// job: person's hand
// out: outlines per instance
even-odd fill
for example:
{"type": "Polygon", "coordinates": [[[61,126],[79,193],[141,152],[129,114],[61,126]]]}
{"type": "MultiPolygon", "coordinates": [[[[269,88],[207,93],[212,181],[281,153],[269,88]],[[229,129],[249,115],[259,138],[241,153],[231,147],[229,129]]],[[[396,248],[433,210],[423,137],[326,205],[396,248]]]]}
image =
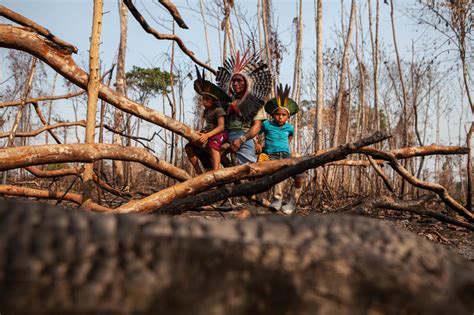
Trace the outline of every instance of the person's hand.
{"type": "Polygon", "coordinates": [[[208,133],[200,133],[200,137],[198,138],[198,142],[202,144],[204,144],[208,141],[209,137],[207,134],[208,133]]]}
{"type": "Polygon", "coordinates": [[[239,137],[238,139],[234,140],[230,148],[232,152],[237,152],[240,148],[242,144],[242,141],[239,137]]]}
{"type": "Polygon", "coordinates": [[[256,141],[255,144],[255,150],[256,154],[258,154],[262,153],[263,149],[263,148],[260,142],[258,141],[256,141]]]}

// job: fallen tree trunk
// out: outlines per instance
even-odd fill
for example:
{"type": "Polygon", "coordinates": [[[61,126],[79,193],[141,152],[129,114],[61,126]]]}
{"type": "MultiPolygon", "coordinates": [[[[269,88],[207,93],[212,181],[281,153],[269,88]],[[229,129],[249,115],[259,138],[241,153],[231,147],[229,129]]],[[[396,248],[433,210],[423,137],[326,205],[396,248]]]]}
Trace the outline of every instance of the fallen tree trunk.
{"type": "Polygon", "coordinates": [[[222,169],[205,173],[186,181],[172,186],[139,200],[134,200],[114,210],[120,213],[130,213],[132,212],[147,213],[151,212],[155,209],[168,204],[179,198],[183,198],[191,195],[191,196],[214,187],[244,179],[258,177],[273,173],[281,169],[297,163],[301,158],[281,160],[269,161],[263,163],[255,163],[236,166],[222,169]]]}
{"type": "MultiPolygon", "coordinates": [[[[434,145],[435,144],[427,146],[416,146],[390,150],[383,152],[388,152],[392,154],[397,159],[405,159],[409,158],[425,156],[434,155],[448,155],[467,154],[471,150],[467,147],[457,146],[448,146],[434,145]]],[[[376,154],[380,150],[373,148],[364,148],[364,152],[373,152],[376,154]]]]}
{"type": "Polygon", "coordinates": [[[433,198],[433,195],[425,197],[418,200],[413,201],[395,200],[387,196],[383,196],[378,198],[366,200],[361,205],[374,208],[379,208],[388,209],[407,212],[414,213],[418,214],[422,216],[426,216],[434,218],[442,222],[447,223],[465,228],[469,230],[474,231],[474,224],[469,223],[460,221],[448,216],[442,214],[438,212],[426,209],[423,209],[424,203],[425,203],[433,198]]]}
{"type": "MultiPolygon", "coordinates": [[[[88,75],[84,70],[77,66],[69,53],[60,49],[53,43],[24,28],[7,25],[0,25],[0,47],[10,48],[23,51],[31,54],[37,57],[46,63],[65,78],[83,89],[87,89],[88,79],[88,75]]],[[[120,109],[135,116],[165,128],[192,141],[197,141],[199,137],[198,133],[190,127],[161,113],[134,102],[101,83],[99,89],[99,98],[120,109]]]]}
{"type": "Polygon", "coordinates": [[[125,147],[117,145],[107,144],[63,144],[61,145],[48,145],[10,148],[0,149],[0,171],[36,165],[70,162],[94,162],[101,159],[122,160],[126,161],[137,162],[173,178],[180,181],[184,181],[190,178],[189,174],[183,170],[165,161],[158,158],[144,149],[132,147],[125,147]]]}
{"type": "Polygon", "coordinates": [[[410,183],[416,187],[422,188],[436,193],[448,206],[459,214],[466,218],[470,221],[474,221],[474,214],[464,207],[458,202],[453,198],[449,194],[445,187],[435,183],[430,183],[419,179],[410,174],[398,161],[396,155],[391,152],[384,151],[372,148],[361,148],[358,153],[363,153],[371,156],[378,159],[384,159],[388,161],[392,167],[398,174],[404,178],[410,183]]]}
{"type": "Polygon", "coordinates": [[[327,151],[316,156],[295,158],[286,160],[272,161],[261,163],[254,163],[206,173],[191,180],[166,189],[143,199],[127,203],[115,210],[120,213],[136,212],[143,213],[153,212],[178,214],[195,207],[203,206],[219,200],[234,196],[251,195],[265,191],[277,183],[287,178],[327,163],[343,159],[358,149],[387,139],[388,135],[378,132],[373,135],[354,143],[347,144],[327,151]],[[209,189],[219,184],[244,178],[243,172],[255,176],[267,176],[242,184],[230,187],[229,185],[210,191],[209,189]],[[199,193],[207,189],[207,191],[197,195],[181,200],[176,199],[199,193]],[[250,171],[258,168],[262,170],[258,173],[250,171]],[[270,165],[279,167],[270,169],[270,165]],[[190,183],[194,184],[191,189],[190,183]],[[179,185],[179,189],[174,189],[179,185]],[[204,188],[203,184],[207,184],[204,188]]]}
{"type": "Polygon", "coordinates": [[[0,16],[3,16],[8,19],[14,22],[32,29],[39,34],[40,34],[47,38],[62,48],[71,51],[69,52],[77,53],[78,49],[73,45],[66,42],[57,37],[53,34],[47,29],[38,24],[31,20],[13,11],[2,5],[0,5],[0,16]]]}

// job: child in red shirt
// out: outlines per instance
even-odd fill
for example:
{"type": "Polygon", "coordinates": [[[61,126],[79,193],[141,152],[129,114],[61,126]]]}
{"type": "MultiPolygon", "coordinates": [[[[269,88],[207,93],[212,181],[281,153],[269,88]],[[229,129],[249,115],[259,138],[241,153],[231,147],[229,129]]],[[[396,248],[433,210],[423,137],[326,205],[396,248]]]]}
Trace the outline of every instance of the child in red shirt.
{"type": "Polygon", "coordinates": [[[202,174],[202,170],[199,164],[199,159],[203,163],[203,167],[207,170],[211,169],[216,170],[220,168],[221,160],[221,155],[220,151],[222,144],[228,140],[227,132],[224,129],[226,111],[218,104],[222,101],[227,103],[231,100],[229,96],[217,86],[210,82],[204,79],[204,71],[202,75],[197,70],[197,79],[194,83],[194,88],[198,94],[202,96],[201,103],[205,108],[204,112],[205,126],[200,132],[200,136],[196,143],[188,143],[185,147],[186,153],[197,174],[202,174]],[[209,157],[211,161],[211,165],[209,165],[209,157]]]}

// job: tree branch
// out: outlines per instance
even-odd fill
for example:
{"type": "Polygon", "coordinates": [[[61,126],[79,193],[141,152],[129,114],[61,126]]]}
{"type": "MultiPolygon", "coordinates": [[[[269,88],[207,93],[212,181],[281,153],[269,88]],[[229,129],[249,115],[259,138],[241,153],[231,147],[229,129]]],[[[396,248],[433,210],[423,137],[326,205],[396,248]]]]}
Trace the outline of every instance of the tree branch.
{"type": "MultiPolygon", "coordinates": [[[[83,91],[74,92],[63,95],[53,96],[42,96],[34,98],[29,98],[24,101],[25,104],[37,102],[42,101],[53,100],[66,99],[81,95],[85,93],[84,89],[83,91]]],[[[5,102],[0,102],[0,108],[15,106],[21,105],[22,101],[23,100],[17,100],[13,101],[5,102]]]]}
{"type": "Polygon", "coordinates": [[[55,170],[43,170],[35,166],[29,166],[24,168],[32,174],[37,177],[44,178],[51,178],[63,176],[77,175],[79,173],[83,171],[83,168],[75,167],[64,168],[55,170]]]}
{"type": "Polygon", "coordinates": [[[375,161],[370,155],[366,155],[370,163],[376,172],[382,179],[385,185],[389,191],[393,193],[395,192],[393,187],[391,184],[389,179],[382,169],[375,161]]]}
{"type": "Polygon", "coordinates": [[[386,196],[383,196],[379,198],[363,202],[364,205],[375,208],[381,208],[409,212],[419,214],[419,215],[432,217],[442,222],[448,223],[454,225],[463,227],[472,231],[474,231],[474,224],[469,223],[460,221],[448,216],[442,214],[438,212],[429,210],[426,209],[422,210],[423,205],[434,197],[429,195],[419,200],[410,202],[399,200],[395,200],[386,196]]]}
{"type": "Polygon", "coordinates": [[[180,169],[165,161],[159,159],[144,149],[131,147],[124,147],[119,145],[105,144],[63,144],[61,145],[48,145],[10,148],[0,149],[0,171],[35,165],[70,162],[93,162],[103,159],[121,160],[128,161],[137,162],[182,182],[191,178],[184,170],[180,169]]]}
{"type": "MultiPolygon", "coordinates": [[[[6,185],[0,185],[0,194],[12,196],[31,197],[43,199],[51,199],[60,200],[60,199],[72,202],[81,205],[82,203],[82,196],[78,194],[69,192],[65,193],[60,191],[55,191],[35,189],[26,187],[22,187],[6,185]]],[[[110,212],[112,209],[93,203],[87,203],[87,209],[97,212],[110,212]]]]}
{"type": "MultiPolygon", "coordinates": [[[[50,131],[54,129],[62,127],[75,126],[85,126],[85,122],[83,119],[82,121],[74,122],[66,122],[60,123],[53,125],[47,125],[32,131],[26,132],[20,132],[15,134],[15,137],[34,137],[41,133],[45,131],[50,131]]],[[[4,138],[9,136],[9,133],[0,133],[0,138],[4,138]]],[[[62,142],[58,142],[59,145],[62,142]]],[[[52,135],[55,136],[55,134],[52,135]]]]}
{"type": "Polygon", "coordinates": [[[78,49],[75,46],[64,41],[60,39],[55,36],[47,29],[37,24],[31,20],[9,9],[2,5],[0,5],[0,16],[3,16],[8,19],[23,26],[28,27],[32,29],[36,32],[50,40],[62,48],[74,53],[78,53],[78,49]]]}
{"type": "Polygon", "coordinates": [[[163,5],[169,12],[172,16],[175,21],[180,27],[184,29],[188,29],[188,27],[182,18],[178,10],[174,4],[171,1],[167,0],[159,0],[159,3],[163,5]]]}
{"type": "MultiPolygon", "coordinates": [[[[37,177],[44,178],[51,178],[63,176],[77,175],[83,172],[84,168],[74,167],[67,168],[56,170],[42,170],[37,167],[33,166],[28,167],[24,168],[32,174],[37,177]]],[[[110,193],[124,198],[131,197],[130,193],[120,191],[111,187],[108,183],[101,179],[99,177],[97,174],[93,174],[93,178],[96,183],[102,188],[110,193]]]]}
{"type": "Polygon", "coordinates": [[[372,148],[363,148],[357,151],[361,153],[370,155],[379,159],[383,159],[387,160],[397,173],[409,182],[416,187],[422,188],[431,191],[435,192],[440,198],[444,202],[451,208],[464,217],[471,221],[474,221],[474,214],[464,207],[453,198],[449,194],[447,190],[442,186],[438,184],[432,183],[427,182],[420,180],[409,173],[398,161],[395,154],[372,148]]]}
{"type": "Polygon", "coordinates": [[[205,63],[199,60],[195,57],[194,52],[188,49],[180,37],[174,34],[163,34],[150,27],[143,16],[140,13],[133,4],[131,0],[124,0],[124,2],[129,9],[132,14],[137,21],[147,33],[152,34],[156,38],[160,40],[171,40],[175,41],[184,53],[191,58],[194,62],[202,67],[207,69],[215,75],[217,71],[205,63]]]}

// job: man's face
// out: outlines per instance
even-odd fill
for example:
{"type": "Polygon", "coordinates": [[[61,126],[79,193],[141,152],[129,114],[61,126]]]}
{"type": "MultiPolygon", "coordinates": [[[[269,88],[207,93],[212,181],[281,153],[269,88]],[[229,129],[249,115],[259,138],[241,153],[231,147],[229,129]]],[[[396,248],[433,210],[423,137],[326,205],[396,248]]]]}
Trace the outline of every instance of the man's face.
{"type": "Polygon", "coordinates": [[[235,94],[241,94],[245,92],[246,88],[246,83],[244,79],[241,75],[236,75],[232,78],[231,83],[231,85],[232,89],[235,94]]]}

